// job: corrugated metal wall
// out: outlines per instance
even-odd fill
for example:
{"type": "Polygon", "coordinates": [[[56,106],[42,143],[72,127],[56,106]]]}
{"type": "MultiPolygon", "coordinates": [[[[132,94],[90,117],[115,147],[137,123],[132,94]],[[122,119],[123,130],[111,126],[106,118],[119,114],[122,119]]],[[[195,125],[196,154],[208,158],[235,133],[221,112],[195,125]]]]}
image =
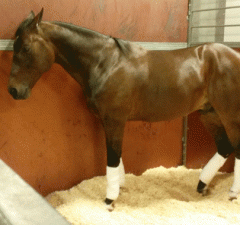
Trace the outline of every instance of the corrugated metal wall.
{"type": "MultiPolygon", "coordinates": [[[[17,172],[40,193],[44,195],[56,190],[69,188],[83,180],[98,175],[105,175],[106,161],[106,152],[104,132],[99,122],[88,110],[80,87],[59,65],[54,65],[48,73],[44,74],[34,88],[30,99],[23,101],[14,101],[7,91],[7,83],[11,66],[12,51],[1,51],[0,56],[0,100],[1,104],[0,113],[0,157],[17,172]]],[[[44,20],[57,20],[70,22],[113,36],[136,41],[179,42],[187,42],[187,21],[188,1],[170,0],[76,0],[27,0],[23,1],[13,0],[0,1],[0,13],[1,17],[0,32],[0,39],[11,39],[17,27],[24,17],[32,10],[36,13],[44,7],[44,20]]],[[[131,122],[126,125],[123,149],[123,158],[127,172],[139,174],[148,168],[162,165],[167,167],[176,166],[181,163],[182,139],[182,117],[174,121],[157,123],[131,122]]]]}

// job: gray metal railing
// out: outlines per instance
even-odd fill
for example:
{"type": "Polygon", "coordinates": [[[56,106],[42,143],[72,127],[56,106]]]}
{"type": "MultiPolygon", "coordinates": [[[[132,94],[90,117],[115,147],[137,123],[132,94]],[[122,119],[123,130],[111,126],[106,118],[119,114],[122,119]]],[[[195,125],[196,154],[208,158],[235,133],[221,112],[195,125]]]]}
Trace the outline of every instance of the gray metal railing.
{"type": "MultiPolygon", "coordinates": [[[[240,40],[240,23],[228,24],[225,23],[226,17],[226,10],[240,9],[240,6],[226,6],[226,0],[213,1],[216,5],[216,7],[212,7],[208,8],[206,2],[206,8],[203,8],[205,4],[201,4],[201,0],[189,0],[189,13],[188,17],[189,21],[188,34],[188,46],[194,46],[202,44],[208,42],[214,42],[226,44],[230,47],[236,47],[236,48],[240,47],[240,41],[232,41],[230,42],[225,41],[226,32],[226,28],[236,28],[235,34],[239,36],[239,40],[240,40]],[[210,19],[205,21],[205,23],[209,22],[209,24],[201,24],[203,16],[209,16],[210,19]],[[215,15],[215,20],[214,18],[215,15]]],[[[208,1],[208,4],[212,2],[208,1]]],[[[239,16],[239,22],[240,20],[240,14],[239,16]]]]}

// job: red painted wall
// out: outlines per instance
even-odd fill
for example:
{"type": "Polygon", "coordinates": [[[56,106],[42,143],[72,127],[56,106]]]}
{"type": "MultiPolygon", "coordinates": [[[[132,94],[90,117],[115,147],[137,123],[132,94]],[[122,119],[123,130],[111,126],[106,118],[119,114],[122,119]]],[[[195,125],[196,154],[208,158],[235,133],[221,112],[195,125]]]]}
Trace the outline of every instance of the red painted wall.
{"type": "MultiPolygon", "coordinates": [[[[69,188],[83,180],[98,175],[105,175],[106,161],[106,151],[104,131],[100,123],[88,110],[80,87],[60,66],[55,64],[50,71],[43,75],[34,88],[30,99],[23,101],[14,101],[7,91],[7,83],[11,67],[12,52],[2,51],[0,55],[0,99],[1,103],[0,114],[0,157],[17,172],[40,193],[45,195],[56,190],[69,188]]],[[[134,41],[186,42],[187,32],[187,0],[182,1],[174,0],[138,0],[127,1],[119,0],[51,1],[41,0],[12,1],[0,1],[0,13],[4,19],[0,25],[0,34],[2,39],[11,38],[22,19],[27,16],[31,9],[38,13],[43,6],[45,10],[44,20],[59,20],[73,23],[110,35],[134,41]]],[[[152,123],[138,122],[130,122],[126,124],[123,148],[123,156],[126,172],[140,174],[147,169],[162,165],[168,167],[180,165],[182,154],[182,118],[169,122],[152,123]]]]}
{"type": "MultiPolygon", "coordinates": [[[[200,113],[196,112],[191,114],[188,117],[188,125],[187,146],[187,167],[190,168],[203,168],[217,151],[217,148],[213,139],[206,129],[203,125],[200,119],[200,113]]],[[[234,167],[234,154],[232,154],[229,158],[226,163],[221,169],[221,171],[226,172],[232,172],[234,167]]]]}
{"type": "Polygon", "coordinates": [[[25,16],[26,17],[30,11],[39,12],[43,6],[45,10],[44,17],[45,20],[56,20],[69,22],[100,32],[109,35],[130,40],[139,41],[176,42],[187,42],[187,23],[188,1],[186,0],[181,1],[177,0],[80,0],[70,0],[66,1],[62,0],[55,1],[51,0],[26,0],[22,1],[16,0],[5,0],[0,2],[1,21],[0,28],[0,38],[5,39],[12,38],[16,28],[25,16]]]}

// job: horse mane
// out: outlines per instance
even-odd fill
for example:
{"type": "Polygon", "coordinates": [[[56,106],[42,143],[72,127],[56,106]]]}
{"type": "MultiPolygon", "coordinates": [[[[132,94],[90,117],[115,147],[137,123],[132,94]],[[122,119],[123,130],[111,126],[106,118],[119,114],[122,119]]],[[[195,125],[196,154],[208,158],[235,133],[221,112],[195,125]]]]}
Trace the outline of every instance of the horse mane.
{"type": "Polygon", "coordinates": [[[77,33],[83,33],[83,32],[89,36],[90,37],[108,37],[112,38],[115,42],[117,46],[121,51],[123,53],[126,55],[129,53],[130,49],[129,43],[126,41],[119,38],[117,38],[110,36],[105,35],[100,33],[96,31],[95,31],[75,25],[71,23],[62,22],[58,21],[54,21],[53,23],[65,28],[66,28],[77,33]]]}
{"type": "Polygon", "coordinates": [[[84,34],[88,35],[90,37],[105,37],[107,36],[100,33],[83,27],[75,25],[71,23],[62,22],[58,21],[54,21],[51,23],[53,23],[60,26],[68,29],[79,34],[83,33],[84,31],[84,34]]]}
{"type": "Polygon", "coordinates": [[[115,42],[117,46],[125,56],[126,55],[129,53],[130,49],[130,47],[128,41],[123,40],[119,38],[112,37],[110,36],[115,42]]]}
{"type": "MultiPolygon", "coordinates": [[[[58,21],[55,21],[51,23],[53,23],[65,28],[66,28],[77,33],[81,33],[83,32],[89,36],[90,37],[96,37],[94,36],[103,37],[108,37],[105,35],[100,33],[92,30],[75,25],[71,23],[62,22],[58,21]]],[[[113,36],[108,36],[114,40],[117,46],[124,55],[126,55],[129,53],[130,49],[130,47],[128,41],[123,40],[119,38],[111,37],[113,36]]],[[[33,20],[34,19],[27,18],[20,24],[15,34],[15,37],[17,37],[21,35],[31,23],[33,20]]]]}

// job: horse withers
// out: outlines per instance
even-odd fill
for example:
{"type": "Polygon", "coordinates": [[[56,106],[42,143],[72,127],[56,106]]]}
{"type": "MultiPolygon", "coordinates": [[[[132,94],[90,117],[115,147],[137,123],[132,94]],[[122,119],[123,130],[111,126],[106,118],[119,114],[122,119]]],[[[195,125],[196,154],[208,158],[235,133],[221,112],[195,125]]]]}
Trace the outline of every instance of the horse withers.
{"type": "Polygon", "coordinates": [[[42,21],[43,9],[36,17],[33,12],[21,23],[16,32],[12,66],[8,87],[9,93],[16,99],[26,99],[30,96],[31,90],[43,73],[49,70],[54,63],[60,64],[81,86],[89,106],[102,123],[106,135],[107,157],[107,192],[105,202],[109,210],[113,210],[113,202],[118,198],[120,187],[124,185],[124,169],[121,157],[123,134],[126,121],[133,120],[140,120],[152,122],[169,120],[179,117],[185,116],[194,111],[199,110],[201,114],[202,120],[215,140],[218,151],[202,171],[197,189],[201,193],[205,193],[211,180],[230,154],[235,150],[235,162],[234,181],[229,194],[231,199],[236,198],[240,188],[240,54],[225,45],[213,43],[179,50],[167,51],[149,51],[131,42],[111,37],[74,25],[61,22],[48,22],[42,21]]]}

